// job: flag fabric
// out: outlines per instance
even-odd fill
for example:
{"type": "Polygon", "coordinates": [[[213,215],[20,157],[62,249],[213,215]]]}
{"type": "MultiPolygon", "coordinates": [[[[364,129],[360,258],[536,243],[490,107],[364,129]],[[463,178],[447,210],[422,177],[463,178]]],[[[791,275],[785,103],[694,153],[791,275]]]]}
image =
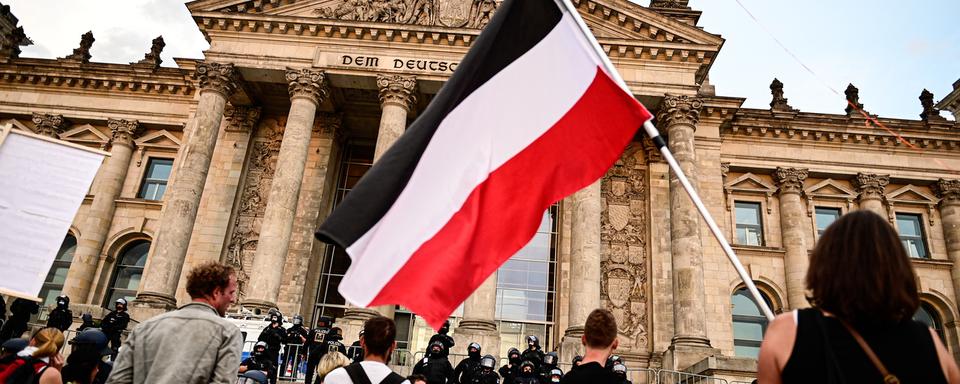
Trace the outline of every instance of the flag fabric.
{"type": "Polygon", "coordinates": [[[652,116],[641,104],[615,82],[605,70],[593,44],[582,33],[572,16],[563,11],[554,0],[505,0],[429,107],[374,165],[316,231],[317,239],[344,247],[352,262],[338,289],[348,302],[362,307],[401,304],[423,317],[435,329],[496,269],[529,242],[537,230],[544,211],[555,202],[598,180],[620,155],[639,127],[652,116]]]}

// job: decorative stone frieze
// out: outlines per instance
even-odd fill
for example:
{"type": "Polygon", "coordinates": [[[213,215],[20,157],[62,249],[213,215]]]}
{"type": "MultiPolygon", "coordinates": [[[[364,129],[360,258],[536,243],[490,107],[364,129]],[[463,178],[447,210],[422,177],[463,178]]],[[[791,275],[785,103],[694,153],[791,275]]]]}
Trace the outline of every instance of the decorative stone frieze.
{"type": "Polygon", "coordinates": [[[113,145],[121,144],[121,145],[133,146],[133,140],[142,132],[142,128],[137,120],[115,119],[108,119],[108,126],[112,134],[109,142],[113,145]]]}
{"type": "Polygon", "coordinates": [[[197,64],[196,73],[196,77],[198,78],[201,91],[209,91],[216,92],[228,97],[235,92],[239,84],[239,72],[233,64],[227,63],[201,62],[197,64]]]}
{"type": "Polygon", "coordinates": [[[58,137],[60,133],[64,132],[66,127],[65,121],[62,115],[57,114],[33,113],[32,120],[36,127],[36,133],[45,136],[56,138],[58,137]]]}
{"type": "Polygon", "coordinates": [[[856,177],[853,181],[854,186],[860,195],[860,200],[871,199],[883,199],[885,192],[885,188],[889,183],[889,175],[868,174],[864,173],[858,173],[856,177]]]}
{"type": "Polygon", "coordinates": [[[954,205],[960,205],[960,180],[956,179],[939,179],[937,183],[933,185],[933,189],[936,195],[941,199],[940,204],[941,206],[954,205]]]}
{"type": "Polygon", "coordinates": [[[789,168],[779,167],[774,171],[773,178],[779,188],[780,194],[799,194],[803,192],[804,182],[808,175],[808,169],[802,168],[789,168]]]}
{"type": "Polygon", "coordinates": [[[684,0],[651,0],[650,8],[657,8],[680,9],[688,9],[688,1],[684,0]]]}
{"type": "Polygon", "coordinates": [[[235,106],[231,104],[228,104],[225,110],[224,117],[228,123],[227,130],[245,132],[253,132],[253,131],[260,119],[261,113],[261,107],[245,106],[235,106]]]}
{"type": "Polygon", "coordinates": [[[327,97],[328,93],[325,80],[325,73],[322,71],[305,68],[296,69],[288,68],[285,76],[289,84],[288,91],[291,98],[306,98],[319,105],[327,97]]]}
{"type": "Polygon", "coordinates": [[[381,105],[392,104],[398,105],[409,111],[415,106],[417,98],[415,93],[417,88],[417,81],[415,76],[391,75],[379,74],[377,77],[377,84],[379,88],[379,96],[381,105]]]}
{"type": "Polygon", "coordinates": [[[65,57],[65,59],[70,60],[78,61],[82,63],[89,63],[91,57],[90,50],[92,46],[95,41],[92,31],[88,31],[88,32],[82,35],[79,47],[73,50],[73,53],[65,57]]]}
{"type": "Polygon", "coordinates": [[[330,19],[390,23],[461,28],[474,28],[481,29],[489,22],[499,2],[494,0],[474,0],[470,1],[456,0],[443,0],[435,1],[413,0],[370,1],[342,0],[330,6],[313,9],[313,13],[321,18],[330,19]]]}
{"type": "Polygon", "coordinates": [[[668,126],[682,124],[696,127],[699,121],[700,112],[703,105],[702,98],[682,95],[681,96],[673,95],[667,95],[664,99],[657,120],[663,124],[668,126]]]}

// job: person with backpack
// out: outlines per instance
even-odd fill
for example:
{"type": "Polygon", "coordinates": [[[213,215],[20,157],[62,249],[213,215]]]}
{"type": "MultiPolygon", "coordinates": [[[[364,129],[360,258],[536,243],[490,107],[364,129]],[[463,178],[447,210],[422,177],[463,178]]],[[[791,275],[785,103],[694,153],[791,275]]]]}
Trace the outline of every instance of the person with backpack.
{"type": "Polygon", "coordinates": [[[11,384],[30,384],[34,383],[45,384],[61,384],[62,380],[60,371],[63,366],[64,360],[59,351],[65,340],[63,333],[55,328],[48,327],[38,330],[31,338],[27,347],[19,352],[15,361],[7,366],[0,374],[0,383],[11,384]]]}
{"type": "Polygon", "coordinates": [[[15,339],[10,339],[4,342],[0,346],[0,372],[2,372],[8,365],[16,360],[17,354],[22,350],[27,347],[29,340],[21,338],[17,338],[15,339]]]}
{"type": "Polygon", "coordinates": [[[352,364],[346,367],[334,369],[324,379],[324,384],[410,384],[405,378],[391,371],[387,364],[393,352],[396,348],[396,326],[393,320],[382,316],[378,316],[366,321],[364,325],[364,334],[361,338],[361,346],[365,354],[362,362],[352,364]]]}

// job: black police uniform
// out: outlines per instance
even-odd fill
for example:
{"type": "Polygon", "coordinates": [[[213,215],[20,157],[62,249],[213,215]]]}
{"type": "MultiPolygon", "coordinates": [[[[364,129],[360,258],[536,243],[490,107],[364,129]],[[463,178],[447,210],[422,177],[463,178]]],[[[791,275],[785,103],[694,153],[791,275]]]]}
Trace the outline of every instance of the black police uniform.
{"type": "Polygon", "coordinates": [[[519,376],[519,366],[521,362],[520,357],[520,352],[515,348],[511,348],[508,352],[508,364],[501,367],[498,372],[503,379],[504,384],[512,384],[515,378],[519,376]]]}
{"type": "Polygon", "coordinates": [[[443,348],[436,353],[431,353],[430,356],[424,358],[416,364],[413,370],[413,374],[421,374],[425,376],[428,384],[440,384],[455,383],[454,370],[447,357],[443,355],[443,348]]]}
{"type": "Polygon", "coordinates": [[[448,335],[450,326],[449,321],[445,321],[444,325],[439,329],[438,333],[433,335],[427,344],[431,346],[434,342],[438,341],[442,343],[444,347],[442,354],[443,357],[447,357],[451,348],[455,346],[455,342],[453,338],[448,335]]]}
{"type": "Polygon", "coordinates": [[[537,372],[536,368],[532,361],[526,360],[521,364],[518,375],[514,380],[514,384],[540,384],[539,376],[537,372]],[[524,372],[523,367],[526,366],[531,366],[530,372],[524,372]]]}
{"type": "Polygon", "coordinates": [[[125,331],[130,321],[130,317],[124,306],[124,310],[116,310],[111,312],[101,320],[101,329],[108,339],[110,343],[110,348],[114,351],[112,355],[112,359],[115,359],[121,343],[120,339],[123,331],[125,331]]]}
{"type": "Polygon", "coordinates": [[[87,329],[92,328],[96,328],[95,323],[94,325],[92,314],[88,313],[85,313],[81,316],[82,322],[79,328],[78,327],[78,332],[81,332],[87,329]]]}
{"type": "Polygon", "coordinates": [[[351,359],[353,363],[358,363],[364,360],[364,352],[362,348],[359,339],[358,341],[353,342],[348,350],[347,356],[351,359]]]}
{"type": "Polygon", "coordinates": [[[73,320],[73,316],[72,312],[69,308],[69,298],[65,296],[59,296],[57,299],[57,307],[50,312],[47,321],[47,327],[53,327],[58,329],[62,332],[68,330],[72,324],[73,320]]]}
{"type": "Polygon", "coordinates": [[[558,368],[557,365],[558,357],[555,352],[551,352],[544,355],[544,359],[540,367],[539,374],[540,382],[544,384],[551,382],[550,377],[553,370],[558,368]]]}
{"type": "MultiPolygon", "coordinates": [[[[335,351],[346,355],[346,346],[341,342],[342,338],[339,332],[339,328],[332,328],[324,334],[323,339],[320,343],[314,345],[310,350],[310,354],[308,357],[308,370],[305,383],[307,384],[311,383],[311,380],[316,367],[323,356],[330,351],[335,351]]],[[[315,380],[316,384],[320,382],[320,376],[315,380]]]]}
{"type": "Polygon", "coordinates": [[[257,341],[264,341],[267,345],[265,355],[270,361],[274,362],[278,361],[281,345],[284,341],[286,337],[286,332],[281,323],[271,322],[260,334],[257,341]]]}
{"type": "MultiPolygon", "coordinates": [[[[478,346],[476,351],[474,352],[468,350],[468,357],[460,361],[454,370],[454,383],[465,384],[471,383],[474,375],[477,374],[480,369],[481,356],[479,346],[478,346]]],[[[475,346],[471,343],[471,347],[475,346]]]]}
{"type": "Polygon", "coordinates": [[[19,338],[28,328],[27,324],[31,315],[39,312],[39,303],[21,298],[17,298],[11,303],[10,307],[11,315],[0,330],[0,343],[11,338],[19,338]]]}
{"type": "Polygon", "coordinates": [[[522,352],[521,359],[525,361],[530,361],[534,365],[534,369],[535,373],[538,373],[544,357],[544,354],[539,344],[539,340],[533,336],[528,336],[527,339],[528,344],[528,348],[522,352]]]}
{"type": "Polygon", "coordinates": [[[299,369],[301,363],[305,358],[307,354],[307,342],[309,335],[309,330],[302,326],[302,324],[295,322],[290,328],[286,330],[284,351],[283,356],[283,363],[281,366],[281,376],[285,376],[288,369],[291,373],[290,377],[295,377],[299,369]]]}

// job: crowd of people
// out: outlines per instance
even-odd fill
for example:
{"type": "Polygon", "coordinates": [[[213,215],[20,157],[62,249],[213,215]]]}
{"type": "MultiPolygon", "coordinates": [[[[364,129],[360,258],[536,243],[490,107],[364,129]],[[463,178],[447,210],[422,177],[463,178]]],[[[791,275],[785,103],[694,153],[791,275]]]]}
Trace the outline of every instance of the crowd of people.
{"type": "MultiPolygon", "coordinates": [[[[34,332],[28,340],[17,337],[27,330],[27,319],[38,310],[36,304],[19,298],[11,304],[12,315],[0,327],[0,383],[82,384],[205,383],[274,383],[306,363],[307,384],[453,384],[577,384],[581,383],[628,384],[626,364],[614,353],[618,346],[616,319],[608,310],[596,309],[586,319],[582,340],[584,354],[573,359],[569,373],[561,370],[557,353],[543,351],[536,336],[527,336],[525,349],[510,348],[506,364],[498,368],[495,356],[482,354],[482,346],[474,341],[467,346],[467,356],[454,367],[449,359],[454,342],[447,323],[430,339],[425,357],[417,362],[410,377],[401,377],[387,366],[396,347],[396,326],[391,318],[376,317],[367,321],[351,349],[342,344],[343,334],[331,318],[321,317],[313,329],[304,328],[302,317],[294,316],[291,328],[283,328],[283,317],[278,311],[268,314],[270,324],[263,330],[249,358],[242,360],[243,337],[238,327],[223,317],[236,298],[236,272],[230,267],[216,262],[196,266],[187,277],[187,291],[193,302],[143,322],[133,330],[120,347],[120,335],[129,324],[125,299],[116,300],[115,308],[97,327],[86,313],[78,334],[70,340],[71,352],[66,359],[60,353],[66,341],[63,331],[73,324],[68,297],[59,297],[45,327],[34,332]]],[[[884,218],[867,211],[855,211],[840,218],[822,234],[811,256],[806,278],[811,307],[782,314],[770,324],[760,350],[757,381],[763,384],[825,382],[960,383],[960,368],[935,332],[911,318],[920,303],[914,269],[894,230],[884,218]]]]}

